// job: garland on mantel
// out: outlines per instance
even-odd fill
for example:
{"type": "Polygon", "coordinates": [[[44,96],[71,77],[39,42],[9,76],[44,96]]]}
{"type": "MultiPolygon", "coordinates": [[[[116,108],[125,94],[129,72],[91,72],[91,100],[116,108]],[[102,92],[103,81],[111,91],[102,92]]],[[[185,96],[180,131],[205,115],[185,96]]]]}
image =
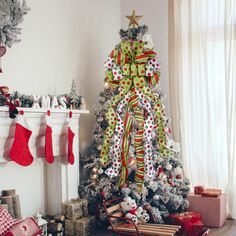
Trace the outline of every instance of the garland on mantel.
{"type": "Polygon", "coordinates": [[[86,106],[85,101],[83,97],[78,95],[76,89],[75,83],[73,80],[71,88],[70,93],[66,93],[61,95],[54,96],[56,95],[48,95],[44,96],[38,95],[29,95],[21,94],[17,91],[10,93],[9,92],[9,88],[6,86],[0,86],[0,106],[8,106],[9,108],[9,117],[11,118],[15,118],[18,113],[18,107],[40,109],[40,108],[47,109],[61,109],[82,110],[86,110],[86,106]]]}

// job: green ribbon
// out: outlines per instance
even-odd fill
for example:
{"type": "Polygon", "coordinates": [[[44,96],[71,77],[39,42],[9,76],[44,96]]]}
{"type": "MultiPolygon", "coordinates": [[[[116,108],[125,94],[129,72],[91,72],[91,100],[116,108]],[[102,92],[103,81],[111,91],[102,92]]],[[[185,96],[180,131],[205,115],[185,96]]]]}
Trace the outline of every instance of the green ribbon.
{"type": "MultiPolygon", "coordinates": [[[[153,93],[149,87],[150,85],[155,86],[159,79],[159,74],[157,73],[150,77],[145,77],[145,63],[150,59],[155,57],[156,53],[152,51],[144,51],[144,43],[139,41],[125,41],[120,44],[120,49],[116,49],[112,51],[111,56],[115,61],[121,67],[123,75],[123,79],[115,81],[111,70],[106,71],[106,80],[112,88],[119,87],[119,93],[112,98],[109,109],[106,114],[106,119],[109,125],[105,131],[101,153],[100,158],[101,164],[106,167],[109,163],[109,159],[108,155],[109,151],[110,141],[114,134],[116,123],[117,121],[116,108],[119,103],[129,91],[131,91],[135,88],[141,91],[150,102],[154,103],[154,112],[155,124],[157,125],[158,135],[158,141],[159,154],[162,156],[169,156],[173,152],[166,147],[166,135],[164,129],[164,122],[162,116],[164,112],[159,98],[155,95],[153,93]]],[[[131,126],[131,117],[128,117],[128,124],[126,128],[122,146],[121,154],[124,164],[121,169],[120,184],[125,182],[127,175],[127,165],[128,151],[130,143],[129,138],[131,126]]],[[[141,191],[143,183],[143,173],[144,167],[142,161],[142,156],[144,152],[142,148],[140,149],[136,142],[136,148],[139,153],[139,160],[141,160],[138,164],[138,171],[136,177],[136,181],[138,185],[138,190],[141,191]]],[[[126,110],[126,116],[130,108],[134,109],[132,103],[132,99],[128,103],[126,110]]],[[[140,121],[138,126],[142,127],[142,122],[144,123],[143,118],[141,123],[140,121]]],[[[136,110],[140,113],[139,109],[136,110]]]]}

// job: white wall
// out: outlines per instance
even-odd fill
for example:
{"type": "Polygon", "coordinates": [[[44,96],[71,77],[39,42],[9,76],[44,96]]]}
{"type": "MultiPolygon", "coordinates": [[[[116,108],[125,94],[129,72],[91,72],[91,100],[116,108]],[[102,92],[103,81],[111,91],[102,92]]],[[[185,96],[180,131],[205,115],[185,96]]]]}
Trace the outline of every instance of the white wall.
{"type": "Polygon", "coordinates": [[[37,209],[44,211],[45,207],[45,196],[44,194],[46,190],[45,185],[44,173],[45,169],[44,162],[42,159],[35,159],[31,165],[32,166],[26,167],[19,166],[12,162],[6,163],[4,164],[0,163],[0,191],[4,189],[16,189],[17,194],[19,194],[22,213],[22,217],[30,216],[35,214],[37,209]]]}
{"type": "Polygon", "coordinates": [[[141,15],[145,16],[140,20],[140,25],[144,24],[148,26],[149,32],[152,36],[153,42],[155,46],[155,50],[159,56],[161,63],[161,83],[163,90],[166,95],[165,106],[166,104],[166,112],[168,116],[170,114],[169,109],[170,109],[169,102],[169,92],[168,69],[168,0],[121,0],[121,11],[122,27],[126,28],[129,21],[125,16],[127,15],[131,15],[133,10],[135,10],[137,15],[141,15]]]}
{"type": "MultiPolygon", "coordinates": [[[[120,0],[52,0],[48,1],[28,0],[28,4],[31,10],[25,19],[22,25],[23,30],[20,36],[22,42],[14,45],[7,53],[2,60],[2,64],[4,72],[0,77],[0,84],[9,86],[11,91],[16,90],[26,94],[59,94],[69,91],[72,80],[75,79],[80,88],[80,92],[86,99],[90,114],[81,119],[81,127],[80,131],[81,147],[83,149],[88,146],[92,138],[92,130],[94,126],[94,118],[93,109],[94,105],[97,101],[99,92],[103,86],[103,63],[106,57],[119,39],[118,32],[120,28],[120,0]]],[[[35,209],[39,208],[44,211],[44,176],[43,178],[44,166],[42,160],[38,160],[28,167],[22,167],[12,163],[4,164],[0,164],[0,189],[11,188],[15,188],[21,199],[22,208],[24,217],[35,213],[35,209]]]]}

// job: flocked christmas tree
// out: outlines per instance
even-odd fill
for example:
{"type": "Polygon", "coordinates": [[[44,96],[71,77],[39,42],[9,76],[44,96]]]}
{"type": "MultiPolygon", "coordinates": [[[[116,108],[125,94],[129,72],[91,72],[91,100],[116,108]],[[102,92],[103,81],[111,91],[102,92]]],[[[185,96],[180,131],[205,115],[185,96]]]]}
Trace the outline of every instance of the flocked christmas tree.
{"type": "Polygon", "coordinates": [[[68,98],[69,96],[69,103],[71,107],[69,108],[71,109],[75,109],[78,105],[78,97],[79,97],[77,93],[76,84],[75,86],[75,82],[73,79],[69,95],[68,98]]]}
{"type": "Polygon", "coordinates": [[[163,223],[169,213],[182,212],[186,210],[188,206],[186,196],[189,191],[189,180],[184,179],[181,165],[179,145],[171,139],[170,119],[166,116],[163,101],[163,94],[159,84],[160,72],[160,63],[157,55],[153,50],[153,45],[147,26],[138,26],[138,18],[133,11],[133,15],[129,17],[131,27],[127,30],[120,30],[121,41],[110,54],[105,62],[105,81],[104,90],[100,94],[100,100],[95,112],[97,124],[94,130],[94,141],[84,159],[85,167],[90,170],[91,176],[88,182],[79,188],[81,197],[87,197],[92,210],[97,202],[117,196],[130,196],[135,199],[138,205],[142,206],[148,204],[157,222],[163,223]]]}

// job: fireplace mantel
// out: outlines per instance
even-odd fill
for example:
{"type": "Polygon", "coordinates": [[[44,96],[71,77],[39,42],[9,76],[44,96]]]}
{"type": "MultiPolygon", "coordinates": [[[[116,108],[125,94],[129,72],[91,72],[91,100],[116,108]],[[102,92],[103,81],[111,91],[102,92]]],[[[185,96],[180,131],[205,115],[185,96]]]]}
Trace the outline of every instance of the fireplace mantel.
{"type": "MultiPolygon", "coordinates": [[[[79,175],[79,119],[81,114],[87,114],[90,112],[86,110],[72,110],[73,115],[72,118],[72,124],[73,128],[76,132],[74,140],[73,150],[75,157],[75,161],[74,165],[67,164],[67,128],[68,114],[70,110],[54,109],[50,109],[52,118],[53,140],[53,148],[55,159],[54,164],[49,164],[44,161],[45,168],[45,172],[43,173],[45,181],[45,190],[46,212],[50,214],[59,214],[61,211],[61,204],[62,202],[78,196],[79,175]]],[[[45,133],[45,118],[47,109],[19,108],[19,110],[24,110],[24,115],[29,126],[28,128],[33,132],[29,142],[29,147],[34,159],[39,158],[44,159],[45,157],[44,153],[45,133]]],[[[9,157],[9,152],[13,142],[15,127],[15,120],[11,120],[8,116],[8,107],[0,107],[0,168],[2,168],[10,162],[9,157]]],[[[24,169],[29,167],[22,167],[22,175],[24,171],[24,169]]]]}

